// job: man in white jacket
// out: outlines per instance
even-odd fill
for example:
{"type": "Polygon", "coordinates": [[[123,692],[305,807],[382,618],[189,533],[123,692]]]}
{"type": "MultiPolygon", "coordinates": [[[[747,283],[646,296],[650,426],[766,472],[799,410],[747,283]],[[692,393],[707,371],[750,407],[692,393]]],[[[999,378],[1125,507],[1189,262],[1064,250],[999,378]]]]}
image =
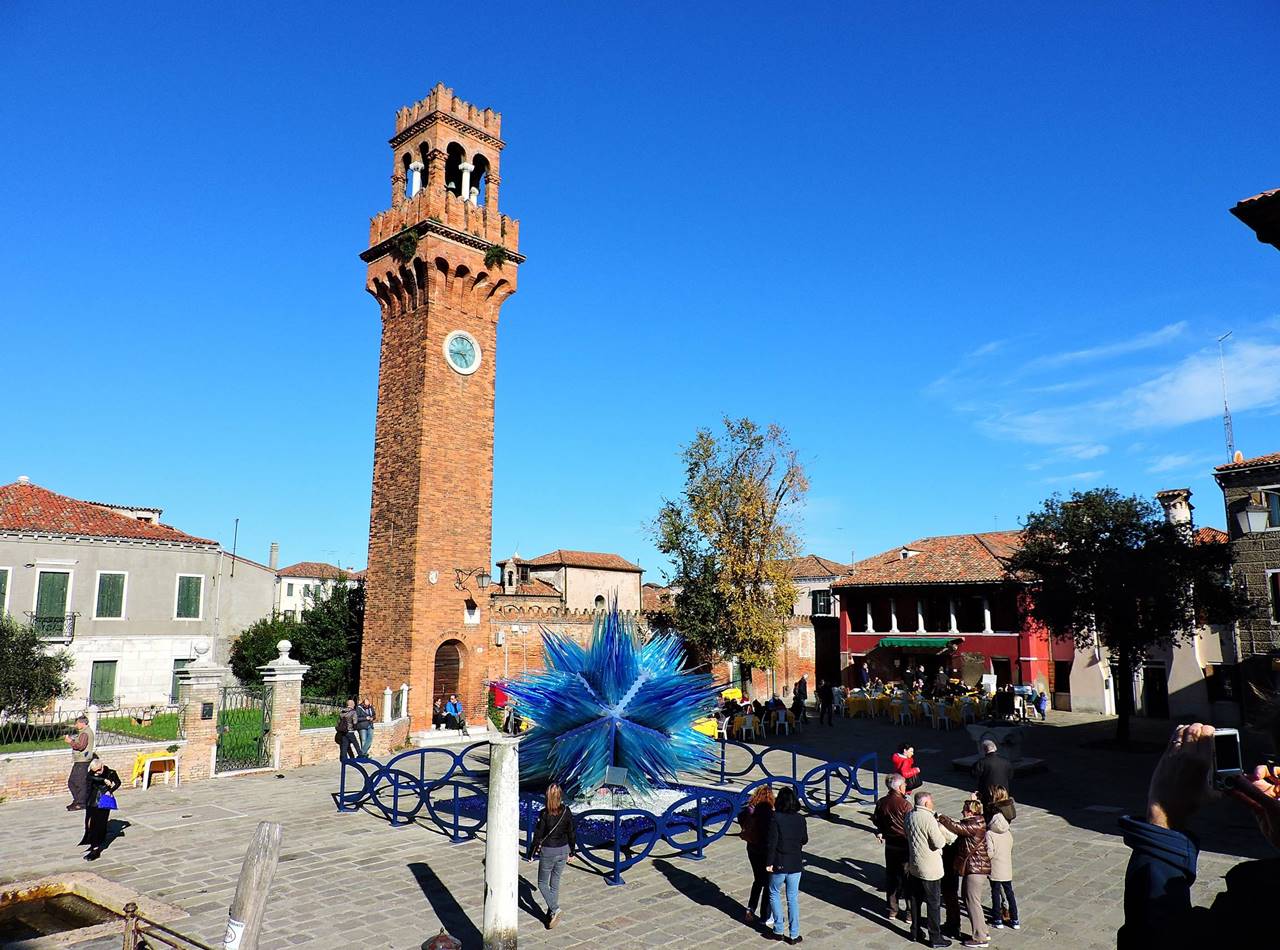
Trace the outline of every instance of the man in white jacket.
{"type": "Polygon", "coordinates": [[[944,873],[942,849],[955,840],[956,836],[940,825],[935,814],[932,796],[928,791],[919,791],[914,796],[915,806],[904,820],[908,850],[908,872],[911,877],[911,895],[909,902],[912,942],[918,941],[921,935],[921,900],[927,905],[930,946],[934,948],[948,947],[952,942],[941,935],[941,884],[944,873]]]}

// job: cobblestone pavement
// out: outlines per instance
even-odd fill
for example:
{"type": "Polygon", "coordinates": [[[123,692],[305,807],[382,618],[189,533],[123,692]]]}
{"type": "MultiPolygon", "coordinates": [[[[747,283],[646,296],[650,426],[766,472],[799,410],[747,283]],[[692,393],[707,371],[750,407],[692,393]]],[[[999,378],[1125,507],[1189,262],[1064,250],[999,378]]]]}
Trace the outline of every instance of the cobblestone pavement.
{"type": "MultiPolygon", "coordinates": [[[[418,948],[444,925],[469,948],[480,946],[483,842],[456,844],[421,826],[393,828],[368,813],[336,814],[331,797],[339,770],[336,762],[284,774],[247,776],[121,793],[120,819],[130,824],[93,866],[79,859],[80,815],[65,812],[62,799],[0,804],[0,881],[23,880],[66,870],[90,870],[190,913],[174,927],[217,945],[246,844],[259,820],[282,821],[285,831],[283,854],[271,896],[263,948],[418,948]]],[[[1026,752],[1050,759],[1050,770],[1017,779],[1015,878],[1024,929],[993,933],[993,946],[1111,947],[1120,918],[1126,852],[1115,827],[1119,813],[1140,807],[1155,754],[1124,754],[1080,747],[1080,742],[1104,736],[1112,724],[1061,714],[1048,725],[1032,725],[1026,752]]],[[[607,887],[598,875],[573,861],[562,883],[563,924],[547,932],[532,912],[537,866],[522,863],[521,946],[537,948],[744,947],[767,942],[740,921],[751,875],[740,840],[728,836],[710,847],[703,862],[661,854],[626,873],[625,887],[607,887]]],[[[904,929],[881,916],[881,852],[870,832],[869,806],[845,806],[830,820],[810,819],[808,865],[800,887],[806,947],[906,947],[904,929]]],[[[965,733],[838,719],[834,728],[811,724],[803,734],[780,742],[836,759],[874,749],[885,763],[897,740],[912,740],[940,810],[955,815],[969,784],[967,776],[950,768],[951,757],[973,751],[965,733]]],[[[1248,819],[1220,803],[1210,808],[1200,831],[1205,848],[1194,898],[1204,904],[1222,887],[1222,874],[1241,857],[1262,854],[1248,819]]],[[[77,946],[102,949],[120,942],[99,941],[77,946]]],[[[1151,722],[1149,731],[1162,737],[1168,726],[1151,722]]]]}

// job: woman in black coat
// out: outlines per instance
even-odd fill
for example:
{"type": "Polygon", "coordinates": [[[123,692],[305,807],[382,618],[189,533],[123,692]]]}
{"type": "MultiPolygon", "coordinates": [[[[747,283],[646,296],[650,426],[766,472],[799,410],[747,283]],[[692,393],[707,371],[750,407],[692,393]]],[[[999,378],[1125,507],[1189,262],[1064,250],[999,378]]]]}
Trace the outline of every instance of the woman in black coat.
{"type": "Polygon", "coordinates": [[[768,836],[767,851],[770,873],[770,895],[774,929],[772,935],[775,940],[783,940],[783,897],[785,892],[789,935],[785,938],[789,944],[800,944],[799,882],[803,866],[803,848],[808,839],[805,819],[799,812],[799,803],[795,790],[785,786],[778,794],[768,836]]]}
{"type": "Polygon", "coordinates": [[[83,858],[88,861],[93,861],[99,858],[106,839],[109,821],[110,809],[99,806],[98,801],[103,794],[115,792],[121,786],[121,779],[114,770],[106,766],[98,756],[94,755],[90,761],[88,770],[89,792],[89,803],[85,810],[85,831],[80,845],[89,847],[83,858]]]}

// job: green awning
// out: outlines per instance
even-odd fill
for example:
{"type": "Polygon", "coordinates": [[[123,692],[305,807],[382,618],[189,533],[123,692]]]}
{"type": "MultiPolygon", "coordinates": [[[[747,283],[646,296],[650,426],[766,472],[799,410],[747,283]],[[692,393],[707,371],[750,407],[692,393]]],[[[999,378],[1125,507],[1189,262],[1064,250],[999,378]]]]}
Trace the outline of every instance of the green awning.
{"type": "Polygon", "coordinates": [[[960,642],[964,638],[954,637],[899,636],[901,637],[886,637],[878,640],[877,648],[908,648],[943,649],[954,643],[960,642]]]}

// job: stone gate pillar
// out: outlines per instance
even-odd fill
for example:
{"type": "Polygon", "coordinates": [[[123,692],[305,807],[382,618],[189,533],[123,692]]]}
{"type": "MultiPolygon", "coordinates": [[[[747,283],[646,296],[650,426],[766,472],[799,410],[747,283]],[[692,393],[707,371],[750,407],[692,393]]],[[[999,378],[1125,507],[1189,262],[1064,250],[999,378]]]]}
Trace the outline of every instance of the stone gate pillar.
{"type": "Polygon", "coordinates": [[[258,668],[265,686],[270,690],[270,729],[268,740],[273,751],[273,767],[277,769],[291,769],[301,766],[301,727],[300,720],[302,680],[309,667],[292,659],[289,654],[292,644],[287,640],[282,640],[276,645],[280,655],[270,663],[258,668]]]}
{"type": "Polygon", "coordinates": [[[213,663],[208,642],[198,641],[193,647],[197,659],[178,673],[182,733],[186,741],[182,754],[181,769],[181,780],[198,780],[213,776],[218,735],[217,731],[218,713],[222,698],[221,692],[228,669],[213,663]]]}

